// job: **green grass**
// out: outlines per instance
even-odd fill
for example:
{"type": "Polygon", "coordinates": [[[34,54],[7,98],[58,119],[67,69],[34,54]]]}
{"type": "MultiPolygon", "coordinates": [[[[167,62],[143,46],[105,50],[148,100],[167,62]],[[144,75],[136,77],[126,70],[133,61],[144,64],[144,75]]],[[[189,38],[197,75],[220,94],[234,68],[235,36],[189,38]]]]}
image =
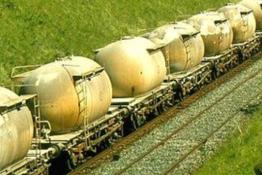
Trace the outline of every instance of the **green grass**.
{"type": "Polygon", "coordinates": [[[92,57],[92,50],[103,46],[126,35],[133,35],[140,34],[148,30],[171,21],[183,19],[191,15],[207,9],[218,8],[231,0],[149,0],[53,0],[0,0],[0,84],[10,84],[8,76],[12,67],[22,65],[45,63],[49,62],[58,57],[62,57],[68,55],[81,55],[87,57],[92,57]]]}
{"type": "Polygon", "coordinates": [[[241,134],[239,132],[234,135],[228,142],[224,144],[215,156],[208,161],[208,163],[203,166],[195,175],[250,175],[254,174],[253,168],[257,163],[262,161],[262,105],[259,110],[253,115],[251,119],[245,127],[241,134]]]}

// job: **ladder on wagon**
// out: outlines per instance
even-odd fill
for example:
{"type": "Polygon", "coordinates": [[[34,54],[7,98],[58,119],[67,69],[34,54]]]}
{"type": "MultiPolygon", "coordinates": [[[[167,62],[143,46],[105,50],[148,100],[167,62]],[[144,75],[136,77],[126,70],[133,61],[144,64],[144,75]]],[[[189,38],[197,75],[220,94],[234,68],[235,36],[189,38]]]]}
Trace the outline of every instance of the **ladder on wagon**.
{"type": "Polygon", "coordinates": [[[98,75],[105,70],[101,67],[98,68],[92,71],[84,72],[83,72],[79,75],[74,75],[73,78],[76,84],[79,85],[80,85],[80,89],[77,89],[80,91],[77,92],[79,97],[80,111],[80,115],[83,115],[84,117],[83,129],[84,139],[86,150],[92,150],[93,152],[93,147],[89,127],[88,108],[88,84],[87,86],[88,81],[89,81],[93,80],[91,79],[98,75]]]}
{"type": "Polygon", "coordinates": [[[19,66],[12,69],[11,78],[13,81],[13,88],[12,86],[13,91],[18,92],[19,92],[21,88],[25,88],[28,87],[32,88],[34,93],[33,94],[21,95],[20,97],[26,102],[28,107],[29,107],[32,114],[34,125],[34,134],[31,152],[29,150],[29,155],[30,157],[34,157],[34,163],[35,161],[33,168],[36,169],[44,165],[45,161],[41,151],[42,150],[41,145],[42,145],[41,141],[43,137],[45,138],[49,137],[49,135],[51,131],[51,126],[49,122],[41,119],[40,103],[39,96],[38,85],[36,84],[23,84],[20,80],[24,79],[27,75],[27,73],[36,68],[40,67],[42,65],[30,65],[26,66],[19,66]]]}
{"type": "Polygon", "coordinates": [[[35,158],[35,165],[41,165],[43,160],[41,156],[41,146],[42,128],[41,114],[40,109],[40,104],[39,99],[37,95],[37,86],[35,86],[31,85],[36,89],[36,94],[24,95],[19,96],[24,100],[25,100],[28,105],[31,109],[34,125],[34,134],[32,148],[34,152],[33,155],[35,158]]]}

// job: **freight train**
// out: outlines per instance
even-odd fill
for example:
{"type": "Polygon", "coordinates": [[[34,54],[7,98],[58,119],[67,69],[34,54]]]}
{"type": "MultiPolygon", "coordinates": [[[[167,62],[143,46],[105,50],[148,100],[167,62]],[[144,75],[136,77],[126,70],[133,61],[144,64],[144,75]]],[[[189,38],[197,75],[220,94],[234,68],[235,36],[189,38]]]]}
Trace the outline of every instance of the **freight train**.
{"type": "Polygon", "coordinates": [[[131,37],[125,37],[102,48],[95,51],[95,56],[93,60],[77,56],[66,57],[45,65],[14,67],[11,76],[14,82],[13,91],[17,92],[19,96],[13,92],[4,88],[0,88],[0,174],[65,174],[100,151],[107,148],[120,138],[128,134],[144,124],[149,120],[193,93],[201,87],[220,76],[261,50],[262,30],[262,0],[244,0],[237,4],[230,4],[215,11],[201,13],[183,21],[167,24],[141,36],[131,37]]]}

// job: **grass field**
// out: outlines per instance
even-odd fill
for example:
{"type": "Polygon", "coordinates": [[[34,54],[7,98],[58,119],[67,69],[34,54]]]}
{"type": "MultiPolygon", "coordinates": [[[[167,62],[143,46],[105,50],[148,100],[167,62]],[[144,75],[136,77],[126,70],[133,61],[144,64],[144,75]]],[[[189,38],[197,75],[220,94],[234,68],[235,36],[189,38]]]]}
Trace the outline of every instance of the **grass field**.
{"type": "Polygon", "coordinates": [[[155,27],[167,23],[171,21],[184,19],[191,15],[207,9],[212,9],[226,4],[230,0],[152,0],[148,1],[144,0],[70,0],[54,0],[50,1],[44,0],[0,0],[0,84],[6,85],[10,83],[8,76],[12,67],[19,65],[46,63],[51,61],[58,57],[62,57],[68,55],[79,55],[88,57],[92,57],[92,50],[103,46],[110,42],[118,39],[125,35],[133,35],[142,33],[155,27]]]}
{"type": "Polygon", "coordinates": [[[259,161],[262,162],[262,105],[259,110],[253,114],[250,121],[246,124],[244,128],[242,128],[242,133],[238,132],[226,143],[222,147],[218,152],[216,156],[215,156],[196,173],[196,175],[250,175],[254,174],[253,168],[259,161]]]}
{"type": "MultiPolygon", "coordinates": [[[[10,84],[9,75],[12,67],[22,65],[45,63],[49,62],[58,57],[62,57],[68,55],[79,55],[87,57],[92,57],[92,51],[126,35],[135,35],[143,33],[156,27],[172,21],[184,19],[203,10],[212,9],[222,6],[229,2],[235,2],[239,0],[141,0],[49,0],[0,0],[0,84],[5,85],[10,84]]],[[[247,174],[251,174],[253,166],[262,154],[262,134],[262,107],[253,117],[249,125],[243,134],[236,134],[234,138],[221,149],[218,155],[199,171],[197,175],[202,175],[247,174]]]]}

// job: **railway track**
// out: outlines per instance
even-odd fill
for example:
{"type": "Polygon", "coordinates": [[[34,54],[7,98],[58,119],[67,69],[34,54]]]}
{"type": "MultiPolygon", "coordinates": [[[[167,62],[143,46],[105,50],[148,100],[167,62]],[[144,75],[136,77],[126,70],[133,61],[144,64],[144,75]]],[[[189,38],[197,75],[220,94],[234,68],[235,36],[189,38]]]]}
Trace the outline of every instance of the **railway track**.
{"type": "MultiPolygon", "coordinates": [[[[101,163],[112,160],[112,158],[116,155],[122,150],[126,148],[133,143],[148,133],[161,124],[167,122],[171,118],[173,118],[177,114],[183,110],[203,96],[231,79],[236,75],[242,70],[248,67],[254,63],[258,59],[251,59],[246,61],[226,74],[222,76],[210,84],[200,90],[180,103],[178,106],[173,107],[164,113],[160,116],[154,119],[141,128],[140,128],[135,132],[122,139],[117,143],[110,148],[99,154],[95,157],[89,160],[84,164],[75,170],[69,174],[85,174],[89,172],[98,167],[101,163]]],[[[209,109],[213,107],[220,101],[233,92],[235,90],[231,89],[233,90],[223,95],[220,99],[213,103],[207,108],[199,113],[188,122],[184,124],[178,129],[176,130],[158,144],[151,148],[126,166],[126,167],[114,174],[122,174],[125,172],[131,167],[136,164],[141,160],[148,155],[154,150],[158,148],[175,135],[185,128],[191,123],[195,121],[205,112],[209,109]]],[[[249,76],[249,78],[245,81],[238,84],[234,89],[236,89],[249,80],[255,77],[261,70],[249,76]]]]}
{"type": "MultiPolygon", "coordinates": [[[[180,163],[181,163],[191,155],[198,150],[204,146],[210,138],[214,136],[217,132],[223,128],[228,122],[232,120],[237,116],[239,112],[236,112],[234,115],[228,118],[220,125],[213,131],[211,133],[210,132],[206,138],[199,142],[199,144],[195,145],[192,150],[191,150],[185,154],[177,161],[173,162],[172,166],[162,173],[161,175],[166,175],[172,173],[175,169],[179,167],[180,163]]],[[[261,95],[262,91],[261,91],[254,96],[255,97],[261,95]]],[[[249,100],[250,103],[253,100],[249,100]]]]}
{"type": "MultiPolygon", "coordinates": [[[[228,92],[218,99],[213,103],[209,106],[203,110],[195,116],[188,122],[184,124],[179,128],[173,132],[156,145],[130,163],[123,169],[122,169],[116,173],[115,174],[115,175],[119,175],[123,174],[131,167],[135,164],[137,164],[144,158],[158,148],[163,145],[171,139],[173,139],[176,134],[177,134],[184,129],[194,122],[201,118],[205,112],[212,108],[230,94],[231,94],[237,89],[250,80],[255,78],[258,74],[262,72],[262,68],[261,70],[257,71],[249,76],[245,81],[239,83],[229,92],[228,92]]],[[[198,149],[215,133],[221,128],[230,120],[235,116],[232,116],[222,123],[216,130],[212,132],[202,141],[198,145],[194,146],[192,150],[183,156],[176,162],[175,162],[173,166],[165,172],[162,174],[164,175],[168,174],[170,172],[176,167],[187,157],[193,152],[198,149]]],[[[253,97],[255,97],[261,93],[261,91],[259,94],[255,94],[257,95],[253,97]]]]}

